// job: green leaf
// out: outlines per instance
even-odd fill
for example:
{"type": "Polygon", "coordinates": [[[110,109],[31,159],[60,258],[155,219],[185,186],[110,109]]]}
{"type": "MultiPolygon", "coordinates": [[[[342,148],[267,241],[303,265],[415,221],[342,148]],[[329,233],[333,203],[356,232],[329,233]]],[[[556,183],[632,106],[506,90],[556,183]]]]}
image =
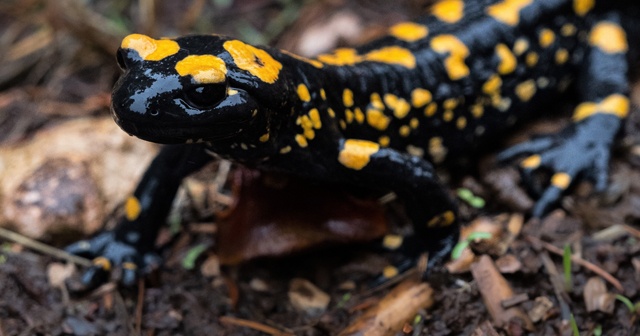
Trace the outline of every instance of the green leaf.
{"type": "Polygon", "coordinates": [[[619,301],[620,301],[627,306],[628,309],[632,314],[636,312],[636,305],[633,304],[631,300],[624,296],[619,294],[618,294],[614,297],[619,301]]]}
{"type": "Polygon", "coordinates": [[[570,323],[572,330],[574,336],[580,336],[578,327],[573,314],[571,314],[570,317],[570,323]]]}
{"type": "Polygon", "coordinates": [[[572,289],[572,274],[571,270],[572,266],[572,259],[571,261],[572,254],[570,246],[567,244],[564,246],[563,257],[564,280],[565,290],[569,293],[572,289]]]}
{"type": "Polygon", "coordinates": [[[201,254],[205,251],[207,250],[208,246],[205,244],[199,244],[190,249],[185,256],[182,261],[182,265],[184,269],[190,270],[194,269],[196,261],[201,254]]]}

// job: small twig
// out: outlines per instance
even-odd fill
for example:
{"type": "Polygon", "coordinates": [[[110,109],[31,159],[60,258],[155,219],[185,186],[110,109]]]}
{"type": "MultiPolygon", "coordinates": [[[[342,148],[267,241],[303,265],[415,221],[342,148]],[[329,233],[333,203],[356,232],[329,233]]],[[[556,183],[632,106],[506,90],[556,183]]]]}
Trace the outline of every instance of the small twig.
{"type": "MultiPolygon", "coordinates": [[[[578,265],[582,266],[598,275],[615,287],[618,291],[623,292],[623,288],[620,282],[613,276],[598,266],[575,255],[571,255],[571,260],[578,265]]],[[[549,243],[543,241],[533,236],[528,235],[524,237],[530,242],[541,246],[548,251],[554,254],[561,256],[564,254],[563,250],[549,243]]]]}
{"type": "Polygon", "coordinates": [[[546,270],[549,275],[549,279],[554,290],[555,295],[560,305],[561,315],[563,321],[570,321],[571,313],[569,305],[567,302],[569,299],[564,289],[562,282],[559,279],[559,275],[555,266],[549,255],[547,251],[542,251],[539,255],[546,270]]]}
{"type": "Polygon", "coordinates": [[[260,331],[271,335],[278,336],[293,336],[294,334],[287,332],[282,331],[270,326],[253,321],[227,316],[221,316],[219,319],[221,323],[224,323],[239,326],[250,328],[254,330],[260,331]]]}
{"type": "Polygon", "coordinates": [[[0,237],[10,240],[31,249],[53,257],[71,262],[81,266],[88,267],[92,265],[88,259],[73,255],[60,249],[50,246],[27,237],[12,231],[0,227],[0,237]]]}
{"type": "Polygon", "coordinates": [[[138,294],[136,310],[135,315],[135,325],[136,335],[141,335],[141,328],[143,313],[144,302],[145,288],[144,279],[140,278],[138,281],[138,294]]]}

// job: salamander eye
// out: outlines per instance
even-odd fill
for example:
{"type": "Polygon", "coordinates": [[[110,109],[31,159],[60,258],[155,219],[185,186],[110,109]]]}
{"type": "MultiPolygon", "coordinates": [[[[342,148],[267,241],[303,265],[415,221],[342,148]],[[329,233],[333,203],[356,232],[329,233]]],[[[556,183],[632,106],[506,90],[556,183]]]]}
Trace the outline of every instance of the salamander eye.
{"type": "Polygon", "coordinates": [[[225,98],[227,89],[226,85],[216,84],[206,84],[186,89],[184,93],[184,98],[188,104],[195,108],[204,109],[213,107],[225,98]]]}
{"type": "Polygon", "coordinates": [[[118,49],[117,54],[116,52],[116,57],[119,68],[123,71],[124,71],[127,69],[127,65],[126,65],[124,52],[122,49],[118,49]]]}

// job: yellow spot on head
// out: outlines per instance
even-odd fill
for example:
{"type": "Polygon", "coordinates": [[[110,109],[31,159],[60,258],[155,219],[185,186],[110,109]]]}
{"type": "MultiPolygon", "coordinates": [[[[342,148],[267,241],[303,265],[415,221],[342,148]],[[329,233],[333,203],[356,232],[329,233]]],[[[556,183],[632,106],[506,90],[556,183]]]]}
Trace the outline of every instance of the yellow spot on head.
{"type": "Polygon", "coordinates": [[[108,258],[102,257],[97,257],[92,260],[92,264],[100,267],[105,271],[109,272],[110,271],[112,267],[111,263],[108,258]]]}
{"type": "Polygon", "coordinates": [[[388,46],[383,48],[371,51],[364,55],[363,56],[363,60],[398,65],[411,69],[415,68],[416,63],[415,56],[407,49],[397,46],[388,46]]]}
{"type": "Polygon", "coordinates": [[[537,90],[535,82],[533,79],[529,79],[517,85],[515,89],[516,94],[520,99],[520,100],[524,102],[528,102],[535,94],[537,90]]]}
{"type": "Polygon", "coordinates": [[[502,1],[487,7],[486,12],[489,16],[493,17],[496,20],[511,26],[514,26],[518,24],[520,19],[520,11],[525,7],[531,4],[534,0],[504,0],[502,1]]]}
{"type": "Polygon", "coordinates": [[[411,132],[411,128],[409,127],[410,126],[404,125],[399,128],[399,132],[400,136],[404,137],[408,137],[409,136],[411,132]]]}
{"type": "Polygon", "coordinates": [[[308,144],[307,140],[303,135],[299,134],[298,133],[295,137],[295,141],[297,142],[299,146],[303,148],[308,146],[308,144]]]}
{"type": "Polygon", "coordinates": [[[387,106],[392,110],[395,117],[399,119],[406,117],[412,107],[409,104],[405,99],[401,98],[389,93],[384,95],[384,101],[387,106]]]}
{"type": "Polygon", "coordinates": [[[124,210],[125,208],[125,216],[128,221],[133,221],[137,219],[140,214],[141,210],[141,205],[139,201],[136,197],[132,196],[131,196],[129,197],[128,197],[125,203],[124,210]]]}
{"type": "Polygon", "coordinates": [[[211,55],[190,55],[175,64],[175,68],[180,76],[184,76],[191,75],[195,82],[201,84],[207,84],[220,83],[225,82],[227,70],[226,65],[223,60],[218,57],[211,55]]]}
{"type": "Polygon", "coordinates": [[[469,51],[466,45],[456,37],[453,35],[441,35],[434,37],[431,41],[431,46],[433,50],[439,53],[449,53],[448,57],[445,60],[445,67],[450,79],[457,80],[467,76],[470,72],[468,67],[465,63],[465,59],[469,56],[469,51]]]}
{"type": "Polygon", "coordinates": [[[571,182],[571,178],[568,174],[563,172],[559,172],[554,174],[551,179],[551,184],[556,187],[560,189],[564,190],[568,188],[571,182]]]}
{"type": "Polygon", "coordinates": [[[309,102],[311,98],[310,95],[309,91],[306,85],[304,84],[299,84],[297,88],[297,93],[300,99],[304,102],[309,102]]]}
{"type": "Polygon", "coordinates": [[[562,48],[557,50],[555,56],[555,60],[557,64],[562,64],[566,63],[569,58],[569,54],[567,50],[562,48]]]}
{"type": "Polygon", "coordinates": [[[179,51],[180,48],[176,41],[163,39],[157,40],[145,35],[137,34],[131,34],[124,38],[121,44],[121,48],[135,50],[143,60],[150,61],[158,61],[175,54],[179,51]]]}
{"type": "Polygon", "coordinates": [[[539,167],[541,163],[541,159],[540,155],[532,155],[524,159],[520,164],[521,168],[531,169],[535,169],[539,167]]]}
{"type": "Polygon", "coordinates": [[[398,248],[402,245],[403,241],[403,237],[399,235],[396,235],[391,234],[384,236],[382,244],[384,247],[390,250],[394,250],[398,248]]]}
{"type": "Polygon", "coordinates": [[[424,26],[416,23],[408,22],[403,22],[405,23],[400,23],[393,26],[389,29],[389,33],[396,38],[405,41],[410,42],[414,42],[427,36],[428,34],[428,29],[424,26]]]}
{"type": "Polygon", "coordinates": [[[353,106],[354,102],[353,97],[353,93],[349,88],[345,88],[343,92],[343,102],[344,106],[349,107],[353,106]]]}
{"type": "Polygon", "coordinates": [[[232,40],[224,42],[223,47],[232,57],[237,67],[250,73],[266,83],[273,83],[278,79],[282,64],[276,60],[266,51],[252,46],[238,40],[232,40]]]}
{"type": "Polygon", "coordinates": [[[500,74],[507,74],[511,73],[515,70],[517,63],[516,58],[508,47],[504,44],[498,44],[496,47],[496,53],[500,60],[500,62],[497,69],[500,74]]]}
{"type": "Polygon", "coordinates": [[[454,23],[459,21],[463,16],[464,8],[464,4],[462,0],[442,0],[434,5],[432,8],[432,14],[441,21],[449,23],[454,23]]]}
{"type": "Polygon", "coordinates": [[[379,144],[383,147],[388,147],[390,143],[390,138],[387,136],[381,136],[378,140],[379,144]]]}
{"type": "Polygon", "coordinates": [[[608,53],[623,53],[627,51],[628,47],[626,35],[623,29],[617,24],[610,22],[600,22],[591,31],[589,35],[589,43],[608,53]]]}
{"type": "Polygon", "coordinates": [[[422,107],[428,103],[432,101],[432,96],[431,92],[425,89],[419,88],[417,88],[412,91],[411,98],[413,107],[418,108],[422,107]]]}
{"type": "Polygon", "coordinates": [[[380,145],[376,143],[366,140],[348,139],[344,141],[344,146],[340,152],[337,160],[343,165],[348,168],[356,170],[360,170],[368,164],[372,155],[378,152],[380,145]]]}
{"type": "Polygon", "coordinates": [[[573,7],[574,11],[577,15],[582,16],[586,15],[595,5],[595,0],[573,0],[573,7]]]}
{"type": "Polygon", "coordinates": [[[555,36],[554,32],[549,29],[546,29],[546,28],[541,30],[539,38],[539,44],[544,48],[549,47],[555,40],[555,36]]]}
{"type": "Polygon", "coordinates": [[[527,51],[529,47],[529,43],[526,39],[522,38],[520,38],[515,41],[513,49],[515,54],[519,56],[523,54],[527,51]]]}
{"type": "Polygon", "coordinates": [[[497,94],[499,93],[502,83],[502,79],[497,75],[493,75],[483,84],[482,89],[483,92],[488,95],[497,94]]]}
{"type": "Polygon", "coordinates": [[[366,115],[367,123],[374,128],[381,131],[386,130],[390,122],[390,118],[385,115],[381,111],[374,109],[367,109],[366,115]]]}

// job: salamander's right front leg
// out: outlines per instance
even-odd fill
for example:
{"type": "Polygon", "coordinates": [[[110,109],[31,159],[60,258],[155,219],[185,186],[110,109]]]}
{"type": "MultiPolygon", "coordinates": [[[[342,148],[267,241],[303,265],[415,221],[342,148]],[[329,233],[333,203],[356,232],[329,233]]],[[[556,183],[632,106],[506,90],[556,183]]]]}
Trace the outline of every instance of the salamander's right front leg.
{"type": "Polygon", "coordinates": [[[122,267],[122,284],[129,286],[134,284],[139,272],[147,272],[158,263],[159,259],[154,250],[154,245],[159,228],[165,221],[178,188],[183,178],[199,169],[212,160],[211,156],[207,154],[202,146],[196,145],[171,145],[163,147],[146,171],[133,194],[125,202],[124,216],[113,231],[103,232],[90,239],[77,242],[67,247],[68,252],[86,257],[93,258],[93,266],[86,271],[82,278],[83,284],[89,288],[94,287],[107,280],[112,267],[122,267]]]}
{"type": "Polygon", "coordinates": [[[406,210],[414,226],[414,235],[404,240],[400,250],[415,261],[416,257],[423,252],[429,252],[428,271],[435,266],[440,265],[447,259],[453,247],[457,242],[459,234],[459,224],[457,218],[457,209],[447,190],[439,181],[432,165],[426,160],[387,148],[381,148],[377,143],[363,140],[348,139],[341,141],[338,160],[343,168],[343,172],[350,182],[362,186],[384,190],[393,190],[404,201],[406,210]]]}

